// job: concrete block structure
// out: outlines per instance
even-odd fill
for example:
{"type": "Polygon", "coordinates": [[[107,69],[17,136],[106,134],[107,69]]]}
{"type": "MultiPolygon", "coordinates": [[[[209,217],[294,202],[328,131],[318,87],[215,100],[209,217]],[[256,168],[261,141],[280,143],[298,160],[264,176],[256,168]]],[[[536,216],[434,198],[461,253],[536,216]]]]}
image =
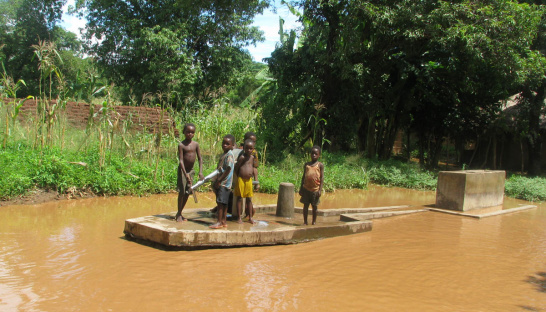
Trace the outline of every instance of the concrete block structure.
{"type": "Polygon", "coordinates": [[[463,170],[461,171],[441,171],[438,176],[436,196],[436,207],[438,208],[462,211],[503,205],[505,178],[506,172],[498,170],[494,171],[484,170],[463,170]]]}

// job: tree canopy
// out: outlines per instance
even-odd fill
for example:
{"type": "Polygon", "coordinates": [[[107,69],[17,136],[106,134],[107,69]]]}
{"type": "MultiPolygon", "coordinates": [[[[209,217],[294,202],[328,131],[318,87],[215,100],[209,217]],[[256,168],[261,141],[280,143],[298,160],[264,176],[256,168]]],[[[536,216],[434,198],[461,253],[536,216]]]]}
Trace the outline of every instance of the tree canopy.
{"type": "Polygon", "coordinates": [[[206,97],[232,82],[233,74],[246,63],[250,62],[251,58],[243,48],[263,39],[261,30],[251,24],[255,15],[260,13],[268,6],[268,2],[260,0],[218,1],[207,0],[203,1],[166,0],[160,1],[129,1],[94,0],[79,4],[85,6],[88,23],[86,37],[90,46],[89,52],[105,70],[105,74],[117,85],[124,88],[125,98],[151,92],[171,93],[182,99],[190,96],[206,97]]]}
{"type": "MultiPolygon", "coordinates": [[[[290,113],[283,124],[300,130],[293,140],[278,143],[297,145],[303,143],[297,140],[312,132],[324,134],[322,142],[331,148],[346,150],[356,148],[366,152],[369,157],[389,158],[396,130],[403,128],[410,129],[418,134],[423,147],[421,159],[425,159],[425,148],[432,166],[437,160],[436,155],[445,137],[464,138],[482,131],[500,109],[499,101],[514,93],[530,75],[543,75],[543,68],[528,66],[532,60],[539,63],[542,56],[532,48],[543,13],[542,9],[534,5],[503,0],[479,1],[445,1],[427,0],[354,1],[344,0],[324,1],[309,0],[293,3],[304,11],[300,19],[304,27],[296,48],[291,41],[280,44],[268,61],[271,71],[279,86],[277,92],[270,102],[274,106],[285,104],[290,113]],[[324,121],[318,124],[309,123],[310,119],[324,121]]],[[[274,120],[264,120],[273,124],[276,130],[283,125],[274,120]]]]}

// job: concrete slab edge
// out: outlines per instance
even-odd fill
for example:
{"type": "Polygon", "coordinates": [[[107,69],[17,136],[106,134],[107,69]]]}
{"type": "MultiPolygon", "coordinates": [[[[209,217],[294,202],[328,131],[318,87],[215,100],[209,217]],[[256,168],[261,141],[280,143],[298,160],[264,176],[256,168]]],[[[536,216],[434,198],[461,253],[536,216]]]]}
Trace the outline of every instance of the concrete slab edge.
{"type": "Polygon", "coordinates": [[[292,244],[316,240],[324,238],[347,235],[364,232],[371,231],[372,227],[372,221],[364,221],[348,222],[342,225],[320,226],[313,226],[292,228],[270,231],[258,231],[254,232],[242,231],[214,230],[216,231],[199,230],[187,231],[173,233],[169,233],[149,224],[143,224],[126,220],[124,232],[126,236],[134,239],[150,241],[162,245],[172,247],[189,247],[187,248],[213,247],[260,246],[282,244],[292,244]]]}
{"type": "Polygon", "coordinates": [[[530,209],[536,208],[538,206],[532,205],[526,205],[520,207],[507,209],[489,213],[479,215],[475,215],[452,211],[442,209],[432,208],[428,208],[426,209],[430,211],[443,213],[461,216],[479,219],[495,216],[513,213],[530,209]]]}
{"type": "MultiPolygon", "coordinates": [[[[349,208],[329,209],[321,210],[319,207],[317,214],[319,216],[335,216],[343,214],[360,213],[373,212],[378,211],[389,210],[402,209],[410,207],[410,205],[400,205],[398,206],[388,206],[380,207],[358,208],[349,208]]],[[[295,207],[294,210],[295,213],[303,214],[303,207],[295,207]]]]}
{"type": "Polygon", "coordinates": [[[345,222],[354,221],[358,221],[374,219],[383,218],[402,215],[411,214],[421,212],[426,212],[429,210],[423,209],[417,210],[398,211],[386,212],[378,212],[358,213],[344,214],[340,215],[340,221],[347,221],[345,222]]]}

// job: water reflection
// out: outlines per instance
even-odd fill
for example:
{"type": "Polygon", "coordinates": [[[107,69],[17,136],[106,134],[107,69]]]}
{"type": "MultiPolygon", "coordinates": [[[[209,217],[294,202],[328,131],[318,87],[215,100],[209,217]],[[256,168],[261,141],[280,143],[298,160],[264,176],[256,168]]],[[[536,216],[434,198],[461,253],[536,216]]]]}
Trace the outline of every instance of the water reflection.
{"type": "Polygon", "coordinates": [[[290,283],[283,271],[278,271],[278,266],[266,263],[269,261],[265,260],[263,261],[254,261],[246,264],[244,269],[243,274],[248,277],[248,281],[244,287],[243,293],[245,294],[245,300],[248,311],[279,311],[290,310],[298,308],[294,301],[298,296],[291,294],[287,291],[290,289],[290,283]]]}

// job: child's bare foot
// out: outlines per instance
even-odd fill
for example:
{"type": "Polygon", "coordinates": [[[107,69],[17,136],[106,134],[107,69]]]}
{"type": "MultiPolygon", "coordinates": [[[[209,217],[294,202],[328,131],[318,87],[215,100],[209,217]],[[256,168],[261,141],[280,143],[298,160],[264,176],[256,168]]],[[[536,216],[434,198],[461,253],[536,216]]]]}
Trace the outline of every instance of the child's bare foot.
{"type": "Polygon", "coordinates": [[[312,222],[312,225],[316,225],[316,222],[312,222]]]}
{"type": "Polygon", "coordinates": [[[187,219],[183,217],[181,216],[183,215],[178,215],[178,213],[175,217],[176,222],[182,222],[187,221],[187,219]]]}
{"type": "Polygon", "coordinates": [[[255,221],[253,219],[249,218],[249,223],[254,224],[255,224],[255,221]]]}
{"type": "Polygon", "coordinates": [[[224,226],[220,223],[216,223],[214,224],[209,226],[209,228],[214,229],[219,229],[223,227],[224,226]]]}
{"type": "Polygon", "coordinates": [[[306,222],[304,222],[303,225],[307,226],[309,224],[306,222]]]}
{"type": "Polygon", "coordinates": [[[222,224],[223,229],[224,228],[227,228],[229,226],[226,224],[222,224]]]}
{"type": "Polygon", "coordinates": [[[241,218],[239,217],[237,221],[238,224],[242,224],[243,222],[241,218]]]}

